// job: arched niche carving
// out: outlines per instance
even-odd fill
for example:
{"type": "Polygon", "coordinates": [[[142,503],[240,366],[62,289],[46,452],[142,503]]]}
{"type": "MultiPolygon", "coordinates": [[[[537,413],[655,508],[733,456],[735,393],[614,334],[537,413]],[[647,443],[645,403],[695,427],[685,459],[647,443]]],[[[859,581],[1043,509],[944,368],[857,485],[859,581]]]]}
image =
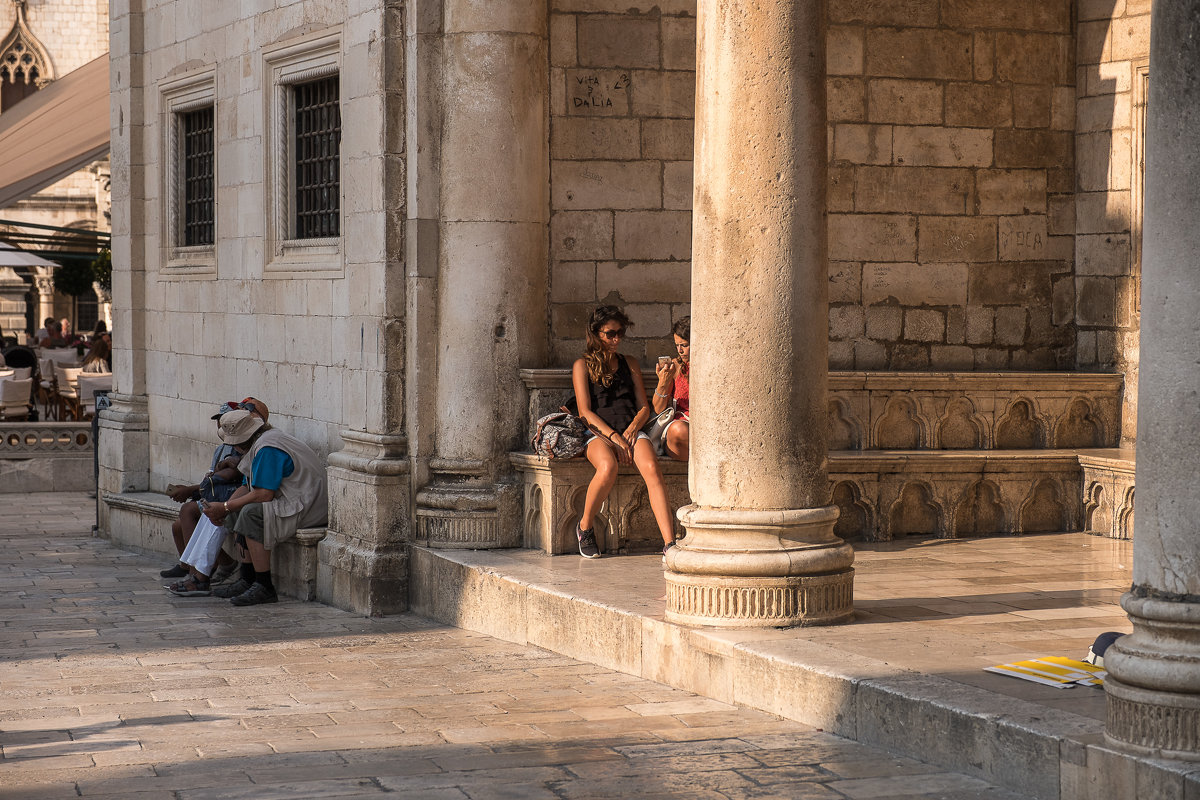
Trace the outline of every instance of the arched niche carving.
{"type": "Polygon", "coordinates": [[[1093,412],[1090,402],[1083,398],[1073,398],[1069,404],[1063,416],[1057,424],[1055,435],[1055,447],[1064,449],[1091,448],[1102,446],[1103,441],[1103,432],[1101,423],[1093,412]]]}
{"type": "MultiPolygon", "coordinates": [[[[573,548],[577,540],[575,527],[582,514],[584,503],[586,498],[587,484],[576,486],[562,485],[558,488],[566,494],[565,501],[560,506],[568,511],[555,522],[555,542],[569,542],[573,548]]],[[[609,509],[605,508],[596,513],[593,523],[593,530],[603,553],[608,551],[608,544],[611,540],[610,534],[611,526],[608,513],[609,509]]]]}
{"type": "Polygon", "coordinates": [[[1062,488],[1055,479],[1045,478],[1035,484],[1021,507],[1019,515],[1019,530],[1024,533],[1058,532],[1067,530],[1066,508],[1062,500],[1062,488]]]}
{"type": "Polygon", "coordinates": [[[846,541],[855,541],[874,539],[871,521],[871,509],[862,499],[862,491],[853,481],[841,481],[834,486],[832,496],[833,504],[837,506],[840,513],[834,528],[835,535],[846,541]]]}
{"type": "Polygon", "coordinates": [[[1094,482],[1086,489],[1084,497],[1084,530],[1109,536],[1113,535],[1113,511],[1110,499],[1102,484],[1094,482]]]}
{"type": "Polygon", "coordinates": [[[986,480],[978,480],[964,491],[955,513],[954,532],[957,537],[981,536],[1005,533],[1009,530],[1006,511],[1000,501],[1000,490],[993,482],[986,480]]]}
{"type": "Polygon", "coordinates": [[[1019,398],[1012,402],[996,426],[995,449],[1039,449],[1044,447],[1045,439],[1044,426],[1037,416],[1031,401],[1024,398],[1019,398]]]}
{"type": "Polygon", "coordinates": [[[896,395],[889,400],[882,415],[875,426],[873,441],[875,449],[896,450],[913,450],[922,448],[925,438],[924,433],[925,427],[912,399],[902,395],[896,395]]]}
{"type": "Polygon", "coordinates": [[[1117,536],[1121,539],[1132,539],[1134,535],[1135,487],[1129,487],[1125,492],[1118,515],[1117,536]]]}
{"type": "Polygon", "coordinates": [[[539,533],[542,527],[543,492],[541,486],[535,483],[526,484],[524,515],[524,533],[526,542],[534,542],[539,540],[539,533]]]}
{"type": "Polygon", "coordinates": [[[984,445],[984,426],[978,419],[972,402],[967,398],[955,398],[948,403],[944,413],[936,428],[936,446],[941,449],[982,449],[984,445]]]}
{"type": "Polygon", "coordinates": [[[939,535],[945,529],[942,509],[934,499],[930,487],[924,483],[912,482],[904,485],[899,497],[891,506],[888,517],[890,534],[893,539],[903,536],[914,535],[939,535]]]}
{"type": "Polygon", "coordinates": [[[828,403],[828,421],[829,449],[834,450],[862,450],[861,426],[850,411],[842,398],[832,397],[828,403]]]}

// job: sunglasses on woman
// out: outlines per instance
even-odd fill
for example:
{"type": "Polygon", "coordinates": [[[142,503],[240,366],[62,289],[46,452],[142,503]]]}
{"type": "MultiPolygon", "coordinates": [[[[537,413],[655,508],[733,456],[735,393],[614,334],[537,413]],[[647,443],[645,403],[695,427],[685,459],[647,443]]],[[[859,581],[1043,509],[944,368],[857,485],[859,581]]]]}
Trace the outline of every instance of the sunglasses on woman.
{"type": "Polygon", "coordinates": [[[599,336],[609,340],[618,339],[623,337],[625,332],[623,328],[616,330],[602,330],[598,332],[599,336]]]}

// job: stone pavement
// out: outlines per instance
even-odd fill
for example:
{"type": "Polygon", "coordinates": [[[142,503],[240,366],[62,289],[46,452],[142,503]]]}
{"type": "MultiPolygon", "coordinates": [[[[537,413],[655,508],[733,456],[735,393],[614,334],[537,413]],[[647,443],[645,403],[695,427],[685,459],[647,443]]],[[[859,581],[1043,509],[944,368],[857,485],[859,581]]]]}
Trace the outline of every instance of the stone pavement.
{"type": "Polygon", "coordinates": [[[160,561],[125,552],[89,535],[92,504],[82,493],[6,497],[0,509],[0,621],[0,798],[171,798],[175,800],[372,797],[392,793],[412,798],[889,798],[1014,799],[977,779],[888,754],[805,726],[529,647],[403,615],[376,620],[297,600],[240,610],[214,598],[176,599],[161,589],[160,561]]]}

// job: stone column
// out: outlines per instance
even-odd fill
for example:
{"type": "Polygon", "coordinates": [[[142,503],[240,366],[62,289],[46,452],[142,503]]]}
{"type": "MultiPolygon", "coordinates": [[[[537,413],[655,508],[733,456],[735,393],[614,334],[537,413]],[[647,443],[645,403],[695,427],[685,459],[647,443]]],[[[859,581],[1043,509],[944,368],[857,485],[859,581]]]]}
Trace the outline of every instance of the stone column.
{"type": "Polygon", "coordinates": [[[1200,278],[1195,270],[1200,257],[1200,230],[1194,220],[1200,209],[1200,150],[1196,146],[1196,127],[1200,122],[1200,83],[1194,67],[1200,60],[1200,0],[1163,0],[1152,5],[1150,93],[1147,116],[1142,286],[1143,301],[1136,480],[1138,489],[1132,589],[1121,598],[1134,630],[1106,653],[1108,707],[1106,733],[1111,742],[1137,751],[1172,758],[1200,759],[1200,499],[1192,466],[1200,449],[1200,417],[1196,403],[1200,393],[1200,278]]]}
{"type": "Polygon", "coordinates": [[[698,8],[698,55],[692,297],[692,416],[689,485],[694,504],[678,512],[689,535],[667,555],[667,618],[678,622],[734,627],[773,627],[840,622],[852,616],[853,550],[832,533],[838,510],[831,504],[826,466],[827,274],[825,239],[826,132],[823,10],[819,0],[766,4],[749,0],[700,0],[698,8]]]}
{"type": "MultiPolygon", "coordinates": [[[[343,95],[364,117],[378,119],[383,150],[377,155],[352,159],[344,167],[345,186],[368,187],[382,199],[383,214],[375,209],[347,214],[344,239],[378,237],[383,243],[384,262],[354,266],[362,274],[378,271],[371,284],[380,288],[369,311],[378,330],[374,351],[367,354],[362,394],[343,398],[344,408],[357,403],[363,412],[347,415],[362,428],[341,430],[342,448],[328,458],[329,517],[324,537],[317,546],[316,597],[325,603],[371,616],[401,612],[408,608],[408,551],[411,540],[412,493],[408,440],[405,432],[405,319],[407,299],[404,266],[404,229],[395,223],[392,210],[405,207],[403,177],[407,158],[405,136],[411,122],[406,113],[403,85],[412,83],[405,47],[405,33],[416,4],[403,8],[381,9],[381,20],[370,46],[353,45],[354,68],[343,70],[343,95]]],[[[347,319],[351,327],[362,323],[347,319]]]]}
{"type": "MultiPolygon", "coordinates": [[[[110,62],[112,197],[112,232],[113,370],[114,376],[113,407],[100,414],[98,437],[101,491],[113,494],[148,490],[150,458],[148,398],[146,384],[145,237],[133,235],[135,215],[145,214],[147,133],[144,96],[145,92],[142,0],[115,0],[109,8],[112,28],[110,62]]],[[[107,507],[101,502],[101,529],[108,532],[107,507]]]]}
{"type": "Polygon", "coordinates": [[[52,273],[52,268],[40,267],[35,267],[34,285],[38,293],[38,315],[35,331],[41,328],[45,319],[49,317],[56,317],[54,307],[54,287],[52,273]]]}
{"type": "Polygon", "coordinates": [[[521,445],[526,406],[518,368],[542,363],[546,347],[545,327],[548,199],[547,0],[445,0],[443,17],[439,211],[434,349],[436,390],[422,395],[421,402],[434,404],[417,413],[433,425],[433,455],[418,468],[430,481],[417,495],[417,537],[431,546],[476,548],[518,546],[521,540],[520,507],[522,494],[505,454],[521,445]]]}

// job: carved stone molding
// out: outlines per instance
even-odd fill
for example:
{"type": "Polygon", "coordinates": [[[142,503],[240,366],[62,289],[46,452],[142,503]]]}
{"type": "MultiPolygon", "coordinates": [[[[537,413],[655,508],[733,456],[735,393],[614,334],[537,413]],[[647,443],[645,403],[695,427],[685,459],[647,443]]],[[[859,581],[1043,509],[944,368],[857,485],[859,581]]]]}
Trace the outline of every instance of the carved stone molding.
{"type": "Polygon", "coordinates": [[[1200,760],[1200,698],[1195,695],[1177,694],[1170,697],[1171,703],[1162,702],[1165,693],[1138,689],[1122,684],[1109,676],[1104,684],[1107,693],[1106,738],[1117,746],[1164,758],[1200,760]]]}
{"type": "Polygon", "coordinates": [[[667,603],[669,619],[685,624],[729,627],[748,626],[761,627],[765,624],[782,627],[832,624],[846,620],[853,611],[853,569],[832,575],[802,576],[783,578],[750,578],[671,575],[667,583],[667,603]]]}

